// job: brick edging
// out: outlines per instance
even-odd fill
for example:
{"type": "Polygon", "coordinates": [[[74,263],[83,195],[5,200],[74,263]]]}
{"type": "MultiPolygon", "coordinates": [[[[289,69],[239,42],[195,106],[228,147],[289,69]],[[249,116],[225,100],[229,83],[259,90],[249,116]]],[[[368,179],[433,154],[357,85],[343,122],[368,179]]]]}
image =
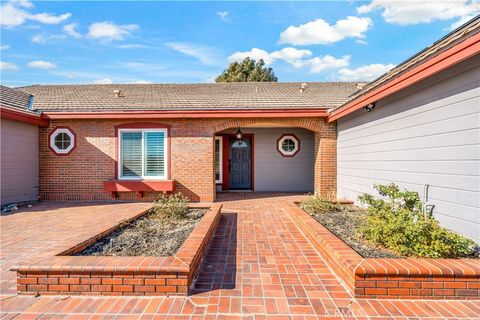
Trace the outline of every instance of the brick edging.
{"type": "MultiPolygon", "coordinates": [[[[77,294],[86,295],[188,295],[190,287],[199,270],[200,263],[203,258],[220,219],[222,204],[208,204],[208,210],[178,251],[174,256],[164,257],[141,256],[137,257],[97,256],[70,256],[60,255],[47,257],[25,265],[14,266],[9,270],[17,272],[17,290],[19,294],[30,294],[55,295],[60,294],[73,295],[77,294]]],[[[114,230],[117,225],[73,247],[63,251],[59,254],[71,254],[79,251],[114,230]]],[[[205,204],[196,204],[191,207],[206,207],[205,204]]],[[[130,218],[132,220],[146,213],[145,212],[130,218]]]]}
{"type": "Polygon", "coordinates": [[[466,259],[427,259],[405,258],[396,259],[364,258],[313,218],[292,201],[286,201],[285,205],[288,213],[296,224],[321,254],[328,264],[343,281],[356,297],[374,298],[437,299],[480,299],[480,260],[466,259]]]}

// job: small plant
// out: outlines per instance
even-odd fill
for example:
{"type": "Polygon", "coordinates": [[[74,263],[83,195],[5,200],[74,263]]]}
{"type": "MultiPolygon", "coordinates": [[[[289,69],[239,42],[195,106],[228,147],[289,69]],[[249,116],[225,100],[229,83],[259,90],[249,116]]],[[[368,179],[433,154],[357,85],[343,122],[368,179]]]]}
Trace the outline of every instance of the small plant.
{"type": "Polygon", "coordinates": [[[311,215],[318,214],[334,212],[341,210],[341,206],[325,198],[320,196],[310,195],[304,200],[300,203],[300,207],[305,211],[311,215]]]}
{"type": "Polygon", "coordinates": [[[476,244],[471,240],[450,231],[440,226],[438,221],[429,215],[423,215],[422,206],[418,193],[405,190],[401,191],[396,184],[376,185],[374,187],[384,199],[378,199],[368,194],[364,194],[359,197],[360,202],[367,205],[366,218],[360,229],[362,236],[372,242],[383,246],[405,256],[413,256],[431,258],[453,258],[474,256],[476,252],[476,244]]]}
{"type": "Polygon", "coordinates": [[[160,217],[170,218],[177,219],[181,218],[185,218],[189,212],[189,206],[190,200],[181,193],[175,193],[177,194],[165,195],[160,195],[158,199],[154,201],[152,211],[153,215],[160,217]]]}

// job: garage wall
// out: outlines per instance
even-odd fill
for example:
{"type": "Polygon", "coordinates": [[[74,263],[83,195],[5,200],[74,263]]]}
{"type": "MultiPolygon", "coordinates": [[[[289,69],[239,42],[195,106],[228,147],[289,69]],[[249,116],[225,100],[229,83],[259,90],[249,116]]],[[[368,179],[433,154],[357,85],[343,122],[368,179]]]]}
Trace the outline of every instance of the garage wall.
{"type": "Polygon", "coordinates": [[[254,133],[254,183],[255,191],[303,192],[313,192],[314,186],[314,134],[308,130],[293,128],[256,128],[252,129],[244,129],[245,133],[254,133]],[[292,133],[299,137],[301,150],[293,157],[284,157],[277,152],[277,141],[282,134],[287,134],[292,133]]]}
{"type": "Polygon", "coordinates": [[[39,178],[39,159],[38,136],[38,127],[36,126],[1,118],[1,204],[29,202],[38,200],[39,178]]]}
{"type": "Polygon", "coordinates": [[[373,193],[372,185],[395,182],[403,188],[419,192],[422,198],[425,184],[429,184],[429,203],[435,205],[434,215],[444,226],[480,242],[480,55],[472,58],[421,83],[383,100],[377,102],[375,109],[370,113],[360,110],[338,121],[337,126],[338,139],[337,143],[338,169],[337,173],[338,197],[356,200],[361,193],[373,193]]]}

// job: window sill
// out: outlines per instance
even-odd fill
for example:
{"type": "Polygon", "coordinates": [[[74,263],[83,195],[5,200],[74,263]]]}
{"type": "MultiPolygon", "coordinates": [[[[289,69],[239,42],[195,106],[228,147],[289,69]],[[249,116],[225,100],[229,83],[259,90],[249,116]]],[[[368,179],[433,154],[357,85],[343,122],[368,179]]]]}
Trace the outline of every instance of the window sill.
{"type": "Polygon", "coordinates": [[[104,181],[104,191],[111,192],[113,197],[117,198],[119,192],[136,192],[141,197],[143,197],[144,192],[161,192],[165,193],[175,191],[175,180],[113,180],[111,181],[104,181]]]}

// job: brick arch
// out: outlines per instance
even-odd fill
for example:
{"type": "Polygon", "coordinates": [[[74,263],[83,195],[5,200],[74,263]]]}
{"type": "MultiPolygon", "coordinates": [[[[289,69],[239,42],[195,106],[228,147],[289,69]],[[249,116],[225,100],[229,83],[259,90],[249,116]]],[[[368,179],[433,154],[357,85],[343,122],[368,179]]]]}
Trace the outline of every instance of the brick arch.
{"type": "Polygon", "coordinates": [[[323,118],[316,118],[312,119],[308,118],[242,118],[240,119],[230,119],[220,123],[214,127],[214,132],[219,132],[231,128],[242,127],[256,125],[267,125],[272,124],[279,125],[283,125],[286,127],[297,127],[306,129],[317,133],[321,132],[325,124],[323,118]]]}

